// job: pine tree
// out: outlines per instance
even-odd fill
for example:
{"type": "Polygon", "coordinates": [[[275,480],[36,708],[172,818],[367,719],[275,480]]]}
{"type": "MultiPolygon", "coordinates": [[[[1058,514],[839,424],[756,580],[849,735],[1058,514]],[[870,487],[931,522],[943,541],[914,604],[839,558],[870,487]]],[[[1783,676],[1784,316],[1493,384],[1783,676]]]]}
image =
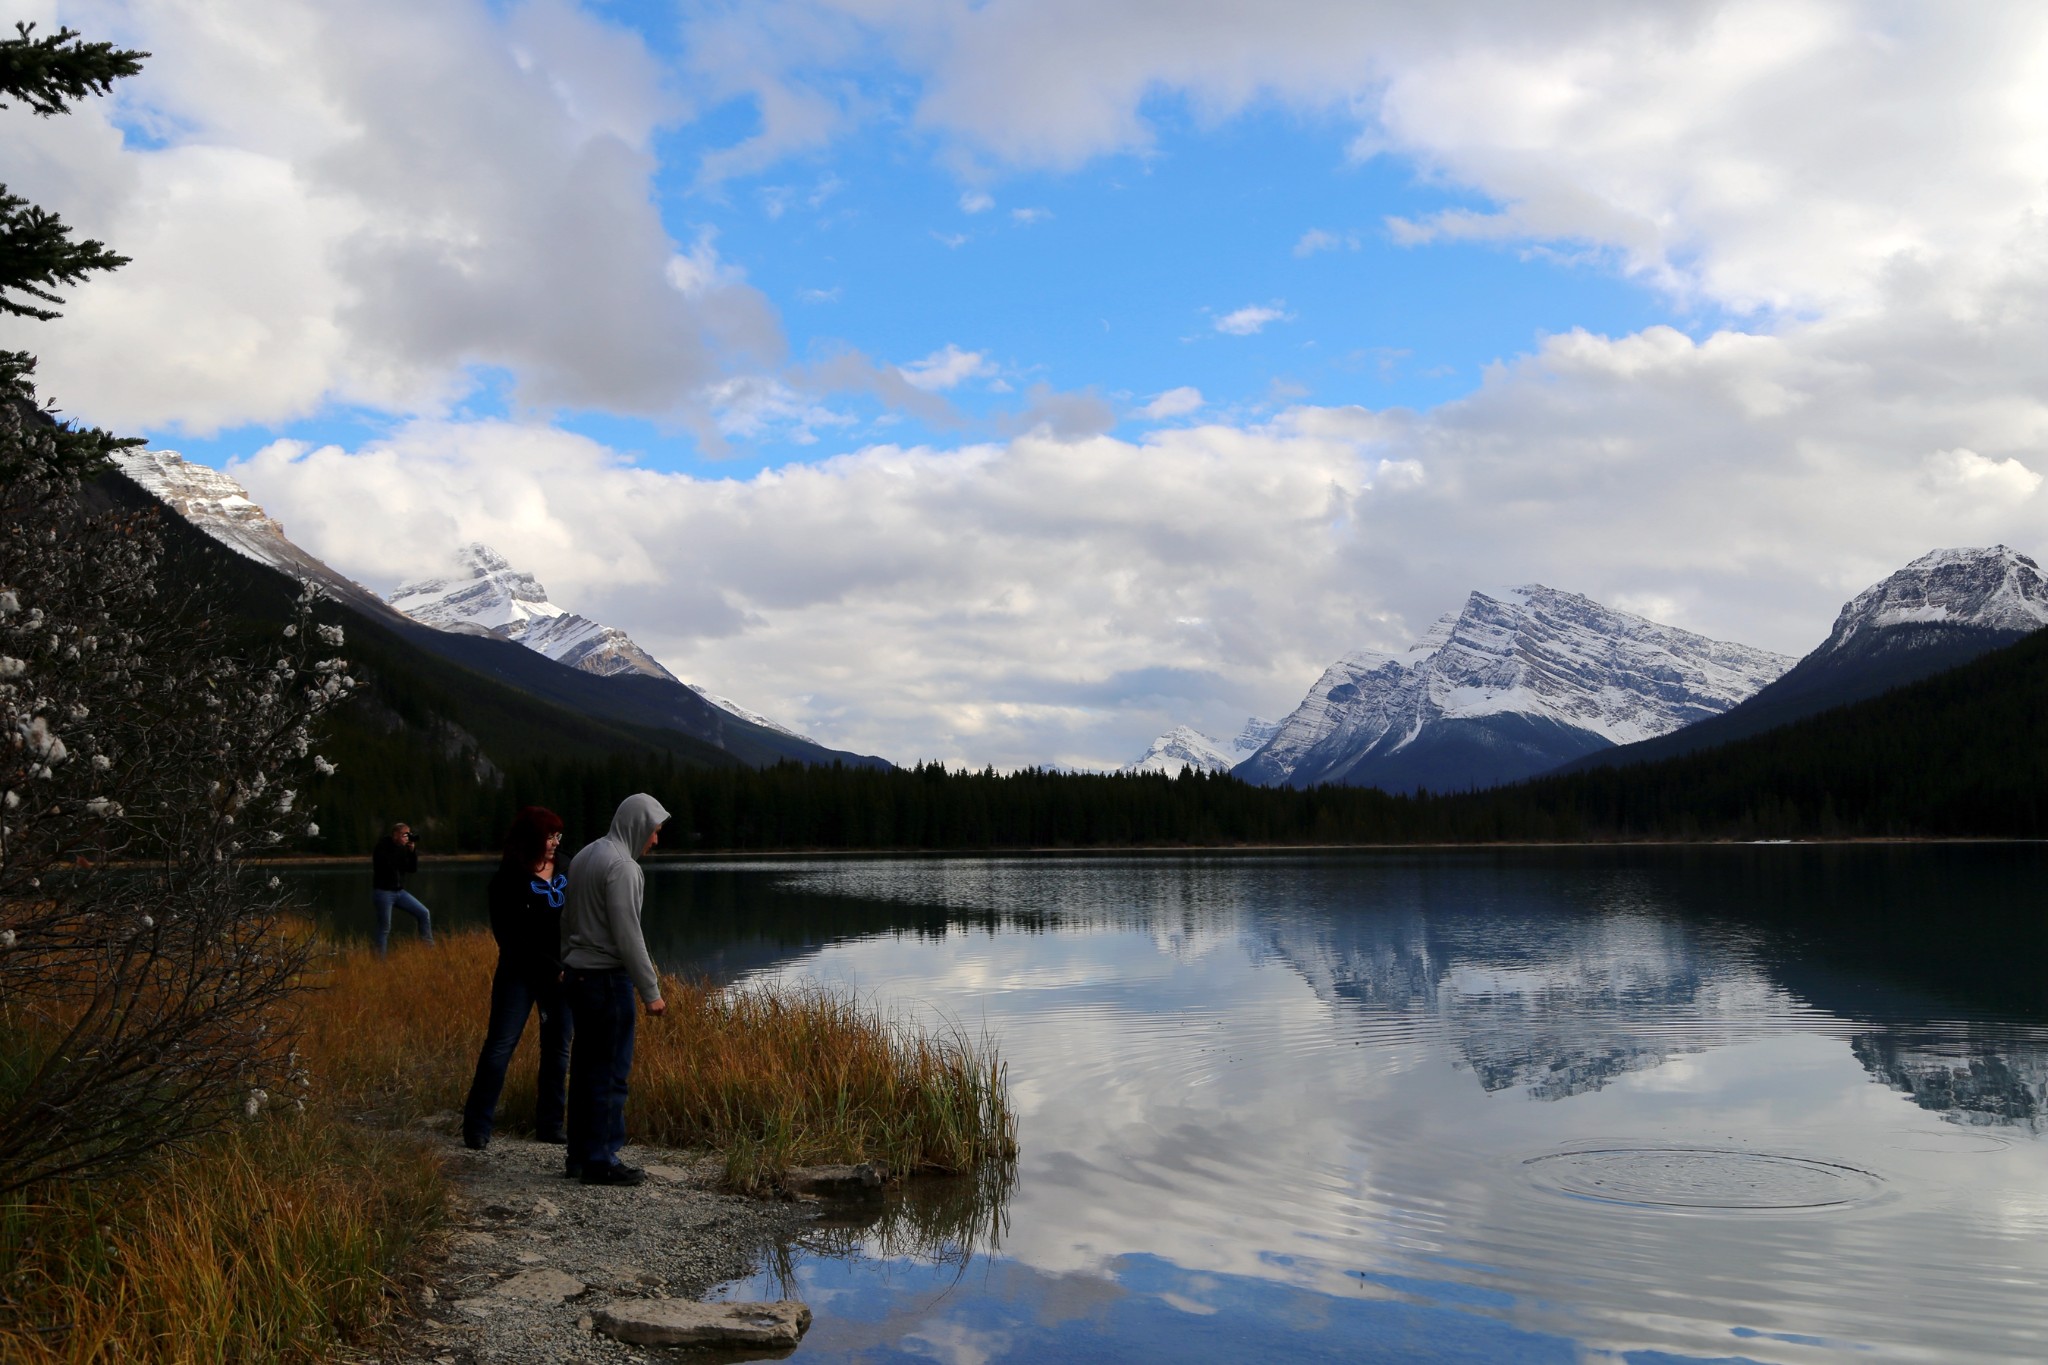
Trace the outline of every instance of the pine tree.
{"type": "MultiPolygon", "coordinates": [[[[50,306],[62,302],[58,288],[76,285],[93,273],[115,269],[127,261],[96,240],[75,241],[63,220],[0,187],[0,314],[48,321],[60,315],[50,306]]],[[[148,53],[119,49],[109,43],[86,43],[68,27],[38,39],[31,23],[18,23],[14,38],[0,39],[0,110],[16,102],[45,117],[69,111],[70,104],[91,95],[105,95],[115,79],[136,73],[148,53]]],[[[29,352],[0,352],[0,483],[34,475],[68,478],[93,472],[111,451],[141,442],[58,422],[51,411],[38,405],[32,379],[36,359],[29,352]]]]}

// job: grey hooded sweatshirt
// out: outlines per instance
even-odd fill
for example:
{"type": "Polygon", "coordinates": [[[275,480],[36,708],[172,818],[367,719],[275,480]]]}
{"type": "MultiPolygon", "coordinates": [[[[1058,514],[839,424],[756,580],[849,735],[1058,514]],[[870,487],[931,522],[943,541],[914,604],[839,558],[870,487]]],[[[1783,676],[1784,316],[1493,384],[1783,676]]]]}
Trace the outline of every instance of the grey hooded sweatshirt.
{"type": "Polygon", "coordinates": [[[581,850],[570,864],[561,923],[561,959],[566,968],[587,970],[626,969],[645,1003],[660,998],[658,978],[646,948],[641,926],[644,876],[637,859],[648,838],[670,815],[652,796],[637,793],[625,799],[617,809],[608,834],[581,850]]]}

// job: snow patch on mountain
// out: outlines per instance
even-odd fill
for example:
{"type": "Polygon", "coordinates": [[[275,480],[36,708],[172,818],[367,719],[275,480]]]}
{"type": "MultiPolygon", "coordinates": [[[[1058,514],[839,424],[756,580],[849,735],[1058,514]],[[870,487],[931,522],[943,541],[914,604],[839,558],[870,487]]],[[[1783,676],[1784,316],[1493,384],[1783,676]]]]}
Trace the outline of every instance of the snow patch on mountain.
{"type": "Polygon", "coordinates": [[[1937,550],[1922,556],[1850,600],[1842,609],[1829,636],[1815,654],[1837,652],[1867,632],[1902,626],[1936,624],[2027,634],[2048,624],[2048,579],[2034,560],[2001,544],[1989,548],[1937,550]]]}
{"type": "Polygon", "coordinates": [[[1528,769],[1550,744],[1560,762],[1580,751],[1657,736],[1732,707],[1786,670],[1793,660],[1767,651],[1711,639],[1614,610],[1576,594],[1532,585],[1471,593],[1461,610],[1441,617],[1421,639],[1401,654],[1360,650],[1329,667],[1265,746],[1238,769],[1241,776],[1271,785],[1372,779],[1375,766],[1431,738],[1459,733],[1467,750],[1516,749],[1515,762],[1528,769]]]}
{"type": "Polygon", "coordinates": [[[1279,723],[1251,717],[1234,740],[1224,742],[1188,726],[1176,727],[1153,741],[1145,754],[1122,767],[1125,773],[1162,772],[1174,777],[1190,767],[1205,771],[1230,771],[1263,746],[1277,731],[1279,723]]]}
{"type": "Polygon", "coordinates": [[[382,611],[383,601],[368,589],[342,575],[289,540],[281,524],[267,514],[229,474],[185,460],[177,451],[131,448],[113,453],[112,461],[123,474],[178,513],[185,521],[236,553],[279,570],[299,580],[315,582],[344,599],[382,611]]]}

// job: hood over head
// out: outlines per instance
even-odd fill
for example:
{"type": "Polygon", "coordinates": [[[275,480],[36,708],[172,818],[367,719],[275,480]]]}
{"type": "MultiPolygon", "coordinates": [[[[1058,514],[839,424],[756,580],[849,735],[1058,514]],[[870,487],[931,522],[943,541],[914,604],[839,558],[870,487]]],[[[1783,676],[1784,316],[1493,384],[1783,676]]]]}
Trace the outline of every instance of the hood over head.
{"type": "Polygon", "coordinates": [[[669,817],[669,812],[651,796],[643,793],[637,793],[625,799],[617,809],[609,831],[609,837],[616,839],[625,845],[631,855],[637,857],[646,845],[647,840],[669,817]]]}

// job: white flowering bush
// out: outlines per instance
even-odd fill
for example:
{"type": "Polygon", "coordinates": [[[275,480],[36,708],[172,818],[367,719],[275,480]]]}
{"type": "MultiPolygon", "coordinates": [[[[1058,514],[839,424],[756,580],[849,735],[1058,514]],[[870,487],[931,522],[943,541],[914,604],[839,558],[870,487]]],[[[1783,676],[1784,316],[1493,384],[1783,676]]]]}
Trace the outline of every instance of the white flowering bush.
{"type": "MultiPolygon", "coordinates": [[[[285,852],[310,828],[308,790],[328,765],[313,754],[314,722],[354,688],[344,660],[329,655],[340,630],[314,621],[321,600],[308,588],[292,626],[267,644],[231,638],[227,616],[208,612],[205,585],[167,582],[154,514],[89,510],[91,491],[58,464],[0,460],[0,1190],[105,1170],[234,1119],[258,1097],[287,1090],[296,1068],[282,1007],[300,980],[307,940],[287,922],[285,892],[276,879],[244,866],[250,852],[285,852]]],[[[9,419],[24,421],[20,407],[0,403],[0,445],[9,419]]]]}

